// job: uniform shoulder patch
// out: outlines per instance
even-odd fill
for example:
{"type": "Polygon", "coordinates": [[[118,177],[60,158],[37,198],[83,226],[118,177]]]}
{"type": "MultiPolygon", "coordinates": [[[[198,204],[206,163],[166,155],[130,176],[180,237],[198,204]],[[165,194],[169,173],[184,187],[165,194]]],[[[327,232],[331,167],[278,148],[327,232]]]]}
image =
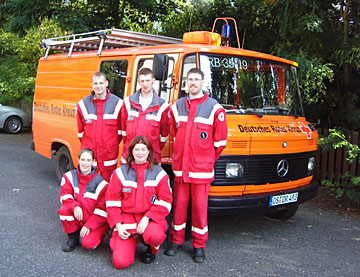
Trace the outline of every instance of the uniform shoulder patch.
{"type": "Polygon", "coordinates": [[[222,113],[219,113],[218,117],[219,121],[224,121],[225,119],[225,117],[224,112],[220,112],[222,113]]]}

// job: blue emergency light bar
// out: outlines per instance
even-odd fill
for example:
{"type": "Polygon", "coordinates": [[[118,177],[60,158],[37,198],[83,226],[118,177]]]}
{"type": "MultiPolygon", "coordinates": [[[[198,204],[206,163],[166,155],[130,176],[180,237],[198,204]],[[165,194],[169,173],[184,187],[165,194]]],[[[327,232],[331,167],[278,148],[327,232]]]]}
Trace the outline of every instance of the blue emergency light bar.
{"type": "Polygon", "coordinates": [[[225,24],[223,25],[222,26],[222,32],[221,36],[224,41],[229,41],[231,38],[231,26],[229,24],[225,24]]]}

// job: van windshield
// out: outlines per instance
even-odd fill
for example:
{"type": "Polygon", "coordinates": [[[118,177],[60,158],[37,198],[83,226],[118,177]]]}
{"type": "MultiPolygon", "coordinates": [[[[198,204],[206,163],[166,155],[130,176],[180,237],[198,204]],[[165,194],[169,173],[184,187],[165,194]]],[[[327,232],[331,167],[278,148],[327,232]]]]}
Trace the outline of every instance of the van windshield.
{"type": "MultiPolygon", "coordinates": [[[[226,109],[228,113],[267,115],[286,115],[303,116],[303,112],[296,73],[296,67],[280,63],[267,60],[238,56],[212,54],[202,54],[199,55],[200,68],[205,74],[204,81],[204,89],[226,109]]],[[[182,87],[182,92],[186,92],[186,74],[191,68],[196,66],[196,61],[195,54],[185,57],[182,87]]]]}

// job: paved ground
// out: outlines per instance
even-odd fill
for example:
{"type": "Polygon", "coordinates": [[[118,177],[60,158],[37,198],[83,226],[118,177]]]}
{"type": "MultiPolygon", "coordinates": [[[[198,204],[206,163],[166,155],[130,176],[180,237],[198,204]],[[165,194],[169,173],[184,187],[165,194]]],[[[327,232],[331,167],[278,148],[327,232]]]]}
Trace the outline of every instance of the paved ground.
{"type": "MultiPolygon", "coordinates": [[[[26,132],[19,135],[10,135],[0,132],[0,181],[1,187],[0,210],[0,276],[110,276],[115,274],[122,276],[278,276],[358,276],[360,271],[360,219],[346,218],[335,213],[322,210],[309,204],[303,204],[293,218],[285,222],[270,220],[263,217],[247,217],[209,216],[209,242],[207,248],[207,261],[203,264],[195,264],[190,257],[191,245],[189,241],[184,245],[184,250],[174,257],[163,256],[163,247],[154,264],[146,265],[137,258],[135,264],[123,271],[112,269],[111,254],[107,239],[96,251],[86,251],[80,248],[71,253],[65,253],[59,250],[66,239],[56,212],[60,204],[58,200],[59,188],[54,176],[51,161],[30,150],[31,132],[26,132]]],[[[138,254],[144,249],[143,245],[139,245],[138,254]]]]}

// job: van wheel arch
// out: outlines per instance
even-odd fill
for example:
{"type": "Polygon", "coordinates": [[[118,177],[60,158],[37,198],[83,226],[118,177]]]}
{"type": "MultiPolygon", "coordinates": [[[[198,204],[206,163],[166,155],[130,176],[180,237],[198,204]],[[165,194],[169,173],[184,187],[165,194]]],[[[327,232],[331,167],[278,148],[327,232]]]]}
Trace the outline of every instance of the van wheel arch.
{"type": "Polygon", "coordinates": [[[62,175],[68,171],[74,169],[74,165],[69,151],[67,147],[64,145],[59,144],[58,147],[53,148],[54,152],[53,150],[52,159],[56,178],[60,185],[61,178],[62,180],[62,175]]]}

